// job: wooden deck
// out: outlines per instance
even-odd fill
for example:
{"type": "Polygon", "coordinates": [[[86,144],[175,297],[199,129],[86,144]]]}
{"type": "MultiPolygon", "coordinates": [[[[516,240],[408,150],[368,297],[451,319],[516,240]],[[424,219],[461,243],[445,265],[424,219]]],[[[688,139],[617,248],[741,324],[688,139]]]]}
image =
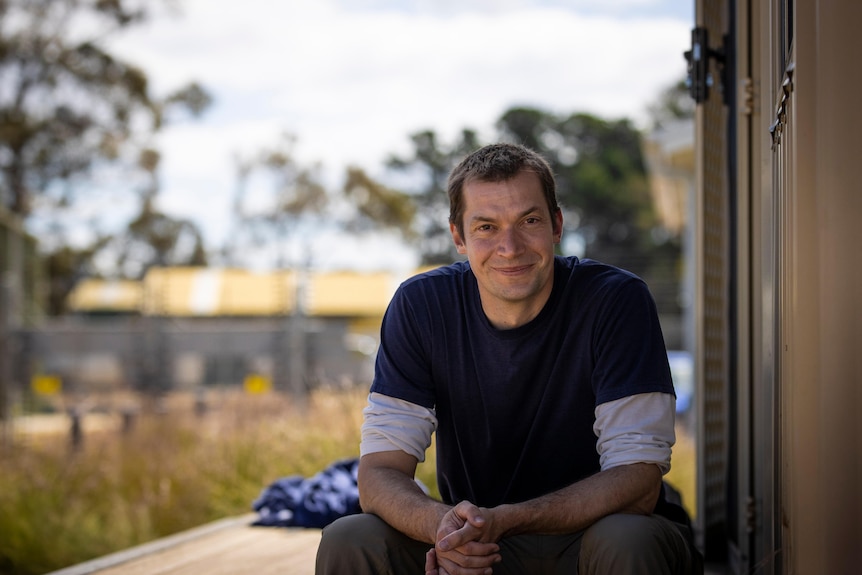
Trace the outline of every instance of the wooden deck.
{"type": "MultiPolygon", "coordinates": [[[[251,523],[256,517],[255,513],[216,522],[136,547],[53,572],[46,575],[201,575],[233,575],[251,573],[258,575],[313,575],[320,534],[320,529],[252,527],[251,523]]],[[[705,575],[723,575],[729,572],[724,565],[706,565],[705,575]]]]}
{"type": "Polygon", "coordinates": [[[320,538],[320,529],[252,527],[251,523],[256,517],[255,513],[250,515],[222,520],[159,540],[54,572],[47,575],[197,575],[204,573],[211,575],[231,575],[243,573],[253,573],[257,575],[309,575],[314,573],[315,557],[320,538]]]}

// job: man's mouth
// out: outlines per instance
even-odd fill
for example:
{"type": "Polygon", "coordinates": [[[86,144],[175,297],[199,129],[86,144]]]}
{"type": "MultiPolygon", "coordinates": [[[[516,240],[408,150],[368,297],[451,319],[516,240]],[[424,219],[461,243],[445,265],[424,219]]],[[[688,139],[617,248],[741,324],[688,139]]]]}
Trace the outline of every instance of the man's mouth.
{"type": "Polygon", "coordinates": [[[515,266],[497,267],[494,268],[497,272],[503,275],[507,275],[512,276],[520,275],[524,273],[529,271],[533,266],[529,264],[524,265],[515,266]]]}

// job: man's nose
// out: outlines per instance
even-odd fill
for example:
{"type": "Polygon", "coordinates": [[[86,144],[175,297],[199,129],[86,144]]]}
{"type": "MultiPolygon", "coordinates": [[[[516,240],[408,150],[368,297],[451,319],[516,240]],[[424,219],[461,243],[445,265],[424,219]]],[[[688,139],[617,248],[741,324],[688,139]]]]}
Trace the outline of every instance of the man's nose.
{"type": "Polygon", "coordinates": [[[516,228],[503,228],[499,236],[498,251],[501,255],[511,256],[519,254],[523,249],[524,243],[520,233],[516,228]]]}

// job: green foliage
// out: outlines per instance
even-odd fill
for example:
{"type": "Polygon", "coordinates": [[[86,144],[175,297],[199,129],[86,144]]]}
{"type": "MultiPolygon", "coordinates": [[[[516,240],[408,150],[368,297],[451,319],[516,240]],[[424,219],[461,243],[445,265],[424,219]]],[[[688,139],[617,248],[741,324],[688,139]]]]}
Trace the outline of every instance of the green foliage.
{"type": "Polygon", "coordinates": [[[279,267],[306,265],[307,252],[300,255],[302,261],[290,261],[284,255],[291,239],[297,239],[301,236],[300,227],[304,224],[315,223],[319,224],[331,202],[330,195],[323,183],[319,165],[303,165],[296,160],[294,152],[296,137],[286,133],[273,145],[267,146],[237,160],[237,176],[233,215],[235,219],[234,228],[221,251],[230,265],[245,265],[244,259],[251,247],[261,253],[263,247],[276,250],[278,261],[272,263],[279,267]]]}
{"type": "Polygon", "coordinates": [[[347,229],[351,231],[360,231],[378,228],[401,230],[406,238],[413,238],[410,227],[416,212],[416,207],[411,197],[396,190],[390,189],[369,177],[362,169],[352,167],[347,169],[346,180],[343,189],[345,197],[355,206],[360,217],[351,219],[347,224],[347,229]]]}
{"type": "Polygon", "coordinates": [[[410,196],[416,203],[413,236],[423,264],[443,264],[450,263],[458,257],[451,240],[448,223],[449,205],[446,189],[448,174],[461,159],[481,145],[475,132],[469,129],[463,129],[455,143],[451,145],[442,144],[433,130],[427,130],[415,133],[411,137],[414,150],[412,156],[407,158],[392,156],[387,162],[388,167],[394,170],[418,176],[419,184],[411,191],[410,196]]]}
{"type": "MultiPolygon", "coordinates": [[[[93,271],[92,262],[108,251],[115,255],[117,242],[127,246],[127,238],[116,240],[92,227],[88,245],[70,242],[62,214],[68,209],[91,200],[96,170],[112,165],[122,166],[126,182],[141,174],[154,183],[158,154],[147,148],[147,142],[170,116],[185,113],[196,117],[210,105],[210,96],[200,84],[192,83],[162,98],[152,93],[146,74],[136,66],[117,57],[105,49],[105,40],[145,21],[154,3],[150,0],[7,0],[0,2],[0,205],[23,218],[38,215],[46,230],[40,238],[41,248],[50,254],[49,298],[51,311],[62,311],[63,301],[77,278],[93,271]]],[[[147,185],[142,189],[129,188],[130,195],[139,192],[144,196],[137,230],[131,231],[132,240],[157,241],[144,265],[179,259],[178,263],[205,262],[200,234],[189,222],[174,221],[152,209],[152,200],[158,187],[147,185]],[[187,257],[166,256],[178,243],[189,247],[187,257]]]]}
{"type": "Polygon", "coordinates": [[[111,239],[107,245],[115,255],[115,262],[111,267],[119,271],[122,277],[141,279],[149,267],[180,265],[205,266],[207,261],[202,234],[195,224],[189,220],[172,217],[155,209],[153,198],[147,197],[142,200],[142,206],[140,212],[129,224],[125,232],[111,239]]]}
{"type": "Polygon", "coordinates": [[[665,89],[648,108],[653,127],[658,128],[669,122],[694,118],[696,108],[696,104],[689,91],[685,77],[665,89]]]}
{"type": "Polygon", "coordinates": [[[48,280],[48,315],[61,315],[65,310],[67,296],[74,287],[75,283],[86,269],[94,254],[101,244],[97,243],[81,249],[66,245],[60,247],[46,256],[46,273],[48,280]]]}
{"type": "Polygon", "coordinates": [[[636,231],[648,231],[655,222],[641,149],[640,135],[627,119],[608,121],[586,114],[574,114],[561,117],[531,109],[515,108],[506,112],[497,123],[502,137],[507,140],[522,142],[536,150],[548,159],[556,175],[560,201],[566,207],[577,212],[580,226],[588,231],[587,252],[601,249],[604,244],[620,243],[620,233],[613,234],[612,227],[619,224],[632,228],[630,244],[638,240],[636,231]]]}
{"type": "Polygon", "coordinates": [[[128,147],[137,145],[133,138],[141,128],[158,129],[165,113],[173,108],[186,107],[193,113],[200,113],[210,101],[200,85],[192,84],[160,100],[151,94],[147,77],[141,69],[112,55],[102,47],[106,37],[144,21],[149,2],[142,0],[117,0],[93,2],[82,0],[7,0],[0,4],[0,168],[0,203],[16,213],[27,216],[37,204],[55,207],[71,202],[72,183],[89,172],[97,163],[117,161],[128,147]]]}
{"type": "MultiPolygon", "coordinates": [[[[556,114],[535,108],[515,107],[504,112],[496,124],[498,140],[521,143],[541,153],[550,163],[556,177],[559,197],[565,213],[566,235],[574,234],[582,239],[585,249],[582,255],[622,267],[639,275],[662,297],[657,298],[661,313],[679,313],[678,288],[680,279],[681,239],[657,232],[659,224],[653,204],[641,146],[641,135],[628,119],[606,120],[586,113],[556,114]]],[[[391,157],[387,164],[392,169],[410,175],[420,183],[409,194],[416,201],[415,236],[423,264],[446,264],[456,259],[448,227],[448,198],[445,187],[449,172],[464,156],[482,145],[474,131],[465,129],[452,145],[443,144],[432,129],[411,135],[414,151],[411,157],[391,157]]]]}
{"type": "Polygon", "coordinates": [[[513,108],[504,113],[497,124],[501,139],[523,143],[536,150],[548,159],[556,176],[559,198],[567,218],[566,233],[581,236],[585,247],[584,256],[624,268],[644,278],[655,294],[661,313],[679,313],[678,285],[680,281],[681,239],[655,233],[659,226],[651,195],[642,150],[641,135],[628,119],[607,120],[583,113],[558,115],[530,108],[513,108]]]}

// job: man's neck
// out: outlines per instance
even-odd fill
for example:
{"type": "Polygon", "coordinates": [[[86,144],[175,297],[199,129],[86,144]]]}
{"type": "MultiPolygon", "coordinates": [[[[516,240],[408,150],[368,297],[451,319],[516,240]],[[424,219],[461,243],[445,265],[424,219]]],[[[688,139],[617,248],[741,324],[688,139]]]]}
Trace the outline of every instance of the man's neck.
{"type": "Polygon", "coordinates": [[[482,308],[485,315],[493,327],[499,330],[505,330],[514,329],[525,325],[537,317],[547,302],[550,297],[550,292],[548,296],[540,300],[533,301],[526,304],[520,304],[515,303],[508,305],[497,302],[487,305],[483,299],[482,303],[482,308]]]}

